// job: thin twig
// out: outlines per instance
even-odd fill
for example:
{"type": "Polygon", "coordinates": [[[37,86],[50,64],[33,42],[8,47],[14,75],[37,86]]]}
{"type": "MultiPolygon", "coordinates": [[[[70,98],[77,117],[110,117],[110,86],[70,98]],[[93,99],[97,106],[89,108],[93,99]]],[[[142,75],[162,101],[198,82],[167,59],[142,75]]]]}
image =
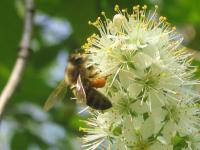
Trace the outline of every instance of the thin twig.
{"type": "Polygon", "coordinates": [[[2,116],[2,112],[3,113],[6,106],[11,98],[15,92],[22,78],[22,76],[26,67],[27,61],[28,61],[28,57],[30,54],[30,45],[32,33],[33,25],[34,7],[34,0],[25,0],[25,13],[24,28],[21,41],[20,44],[20,48],[18,53],[18,57],[15,64],[9,79],[7,83],[0,96],[0,116],[2,116]]]}

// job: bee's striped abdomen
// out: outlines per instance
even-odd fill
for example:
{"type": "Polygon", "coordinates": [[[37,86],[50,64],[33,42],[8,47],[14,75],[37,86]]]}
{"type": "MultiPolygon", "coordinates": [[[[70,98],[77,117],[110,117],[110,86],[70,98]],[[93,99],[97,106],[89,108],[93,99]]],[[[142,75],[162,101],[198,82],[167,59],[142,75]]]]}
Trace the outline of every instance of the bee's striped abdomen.
{"type": "Polygon", "coordinates": [[[91,87],[88,87],[86,92],[87,102],[86,102],[88,106],[89,106],[95,109],[100,110],[105,110],[111,107],[112,107],[112,105],[108,98],[101,93],[95,89],[91,87]]]}

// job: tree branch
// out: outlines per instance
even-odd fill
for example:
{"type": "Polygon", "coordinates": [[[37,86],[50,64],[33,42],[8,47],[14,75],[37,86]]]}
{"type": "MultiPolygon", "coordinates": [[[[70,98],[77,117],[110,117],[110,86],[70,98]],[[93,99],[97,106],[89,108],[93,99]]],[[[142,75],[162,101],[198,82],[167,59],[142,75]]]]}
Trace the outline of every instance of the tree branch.
{"type": "Polygon", "coordinates": [[[25,70],[29,55],[30,55],[30,45],[32,33],[33,25],[34,7],[34,0],[25,0],[25,9],[26,7],[25,13],[24,28],[21,41],[20,44],[20,48],[18,53],[18,57],[15,64],[9,79],[7,83],[0,96],[0,115],[1,117],[7,104],[8,103],[15,92],[22,78],[24,71],[25,70]]]}

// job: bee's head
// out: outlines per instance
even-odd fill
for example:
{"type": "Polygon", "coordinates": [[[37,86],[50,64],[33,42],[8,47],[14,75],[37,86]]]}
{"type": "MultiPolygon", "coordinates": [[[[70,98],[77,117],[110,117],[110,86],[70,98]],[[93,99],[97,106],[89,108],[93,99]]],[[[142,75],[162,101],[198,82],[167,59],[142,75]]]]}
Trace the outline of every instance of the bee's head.
{"type": "Polygon", "coordinates": [[[85,63],[86,59],[83,55],[79,55],[75,54],[71,56],[70,55],[69,62],[70,62],[75,65],[83,65],[81,64],[85,63]]]}

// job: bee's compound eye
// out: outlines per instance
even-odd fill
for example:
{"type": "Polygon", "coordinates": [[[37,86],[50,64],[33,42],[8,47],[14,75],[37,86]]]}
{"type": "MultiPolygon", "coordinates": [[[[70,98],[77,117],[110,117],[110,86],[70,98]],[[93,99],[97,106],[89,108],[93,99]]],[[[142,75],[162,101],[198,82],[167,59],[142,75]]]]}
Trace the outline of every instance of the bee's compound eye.
{"type": "Polygon", "coordinates": [[[70,57],[70,62],[72,62],[74,64],[78,65],[83,63],[84,62],[84,58],[82,56],[74,55],[70,57]]]}
{"type": "Polygon", "coordinates": [[[78,56],[76,58],[75,56],[74,62],[77,64],[82,64],[84,61],[82,57],[78,56]]]}

